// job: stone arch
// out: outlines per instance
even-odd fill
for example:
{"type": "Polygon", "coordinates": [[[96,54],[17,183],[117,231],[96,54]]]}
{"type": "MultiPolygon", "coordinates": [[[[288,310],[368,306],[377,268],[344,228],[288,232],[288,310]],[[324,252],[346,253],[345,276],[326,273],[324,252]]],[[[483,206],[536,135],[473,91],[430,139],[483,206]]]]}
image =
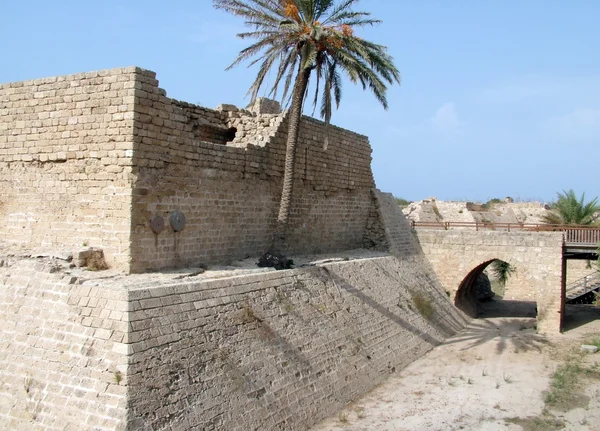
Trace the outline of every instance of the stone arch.
{"type": "Polygon", "coordinates": [[[480,231],[462,229],[446,230],[417,230],[419,242],[423,251],[450,297],[465,295],[472,280],[492,261],[497,259],[507,262],[516,267],[516,273],[512,275],[507,285],[504,299],[516,301],[536,302],[538,311],[538,331],[543,332],[559,332],[562,320],[564,299],[563,242],[562,234],[553,232],[513,232],[488,230],[480,231]],[[459,291],[461,287],[466,290],[459,291]]]}
{"type": "Polygon", "coordinates": [[[476,281],[490,263],[498,259],[490,259],[478,265],[473,269],[464,277],[457,290],[454,299],[455,306],[471,317],[477,317],[477,296],[476,281]]]}
{"type": "MultiPolygon", "coordinates": [[[[490,264],[496,260],[505,261],[517,269],[516,273],[512,275],[507,285],[507,292],[511,293],[513,286],[517,285],[524,279],[529,278],[530,268],[518,262],[514,255],[508,255],[505,253],[493,253],[486,256],[480,256],[476,259],[473,259],[461,268],[462,271],[457,271],[457,277],[454,282],[452,288],[455,289],[454,294],[454,305],[468,315],[472,317],[477,317],[477,294],[476,283],[477,279],[490,264]]],[[[535,301],[535,296],[532,290],[530,300],[535,301]]],[[[519,299],[527,299],[523,297],[519,299]]]]}

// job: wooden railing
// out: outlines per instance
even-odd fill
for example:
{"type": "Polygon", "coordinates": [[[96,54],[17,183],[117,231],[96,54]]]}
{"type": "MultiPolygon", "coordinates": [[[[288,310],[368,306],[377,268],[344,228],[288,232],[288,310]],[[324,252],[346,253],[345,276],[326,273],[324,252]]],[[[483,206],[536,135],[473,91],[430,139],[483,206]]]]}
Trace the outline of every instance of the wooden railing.
{"type": "Polygon", "coordinates": [[[594,229],[590,228],[586,229],[581,228],[577,228],[567,229],[564,230],[565,234],[565,243],[577,243],[596,244],[600,244],[600,229],[598,228],[594,229]]]}
{"type": "Polygon", "coordinates": [[[480,230],[515,231],[556,232],[564,232],[565,243],[600,244],[600,227],[596,226],[566,225],[537,224],[519,223],[504,223],[482,222],[421,222],[411,221],[411,225],[414,229],[419,228],[434,228],[446,230],[460,228],[480,230]]]}

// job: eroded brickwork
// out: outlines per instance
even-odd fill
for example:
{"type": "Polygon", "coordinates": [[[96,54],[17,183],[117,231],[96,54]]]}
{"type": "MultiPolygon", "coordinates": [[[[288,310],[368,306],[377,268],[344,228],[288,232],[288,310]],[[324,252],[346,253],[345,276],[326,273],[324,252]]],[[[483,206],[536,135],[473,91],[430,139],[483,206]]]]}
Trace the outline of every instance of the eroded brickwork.
{"type": "MultiPolygon", "coordinates": [[[[219,110],[212,111],[175,101],[165,96],[152,71],[137,75],[135,118],[135,143],[134,160],[136,179],[134,186],[132,246],[133,270],[138,271],[182,265],[194,265],[228,261],[262,254],[268,248],[274,229],[282,183],[287,123],[283,115],[257,113],[225,105],[219,110]],[[150,228],[152,218],[158,216],[167,221],[172,211],[180,211],[186,216],[187,226],[181,233],[168,229],[156,235],[150,228]],[[230,141],[218,137],[218,132],[209,139],[199,136],[200,122],[226,134],[234,128],[236,136],[230,141]]],[[[320,252],[361,247],[371,202],[369,193],[373,183],[370,167],[371,150],[366,137],[332,126],[326,130],[324,123],[305,117],[302,122],[297,152],[295,191],[288,235],[288,253],[320,252]],[[323,148],[327,132],[328,138],[327,150],[323,148]]]]}
{"type": "Polygon", "coordinates": [[[81,284],[77,277],[58,272],[50,265],[34,261],[22,261],[8,267],[0,267],[0,325],[2,329],[0,337],[0,428],[14,430],[125,430],[126,416],[126,384],[128,328],[127,315],[128,308],[126,291],[103,288],[91,282],[81,284]]]}
{"type": "Polygon", "coordinates": [[[5,240],[33,247],[80,247],[84,242],[105,248],[110,264],[128,266],[130,227],[134,92],[136,67],[27,81],[0,85],[0,236],[5,240]]]}
{"type": "MultiPolygon", "coordinates": [[[[190,264],[225,263],[235,259],[263,254],[273,235],[282,182],[287,122],[272,101],[260,101],[250,110],[241,110],[226,104],[214,110],[170,99],[159,86],[154,73],[133,67],[0,85],[0,231],[2,238],[32,248],[73,248],[88,245],[104,248],[109,265],[135,272],[190,264]],[[182,212],[188,221],[185,229],[177,233],[169,226],[169,216],[176,211],[182,212]],[[162,217],[167,228],[156,235],[149,226],[153,217],[162,217]]],[[[295,187],[287,247],[289,253],[320,252],[361,247],[371,207],[371,149],[366,137],[305,117],[302,122],[297,152],[295,187]]]]}

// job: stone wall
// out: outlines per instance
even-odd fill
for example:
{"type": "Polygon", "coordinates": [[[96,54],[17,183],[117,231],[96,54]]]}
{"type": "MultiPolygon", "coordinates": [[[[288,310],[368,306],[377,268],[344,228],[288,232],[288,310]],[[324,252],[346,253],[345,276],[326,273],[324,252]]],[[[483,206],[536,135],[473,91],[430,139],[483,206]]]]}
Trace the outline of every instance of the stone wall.
{"type": "MultiPolygon", "coordinates": [[[[154,73],[133,67],[0,85],[0,232],[2,239],[31,248],[72,249],[86,245],[104,248],[109,265],[129,271],[142,271],[191,264],[225,263],[238,258],[262,255],[273,235],[282,183],[287,122],[273,102],[261,101],[248,111],[226,105],[214,110],[170,99],[159,86],[154,73]],[[176,233],[169,227],[169,216],[179,210],[188,220],[184,230],[176,233]],[[156,235],[149,226],[153,217],[162,217],[167,229],[156,235]]],[[[321,252],[361,247],[371,207],[371,149],[366,137],[305,117],[302,121],[297,153],[295,188],[287,246],[288,253],[321,252]]]]}
{"type": "Polygon", "coordinates": [[[567,289],[570,284],[574,284],[581,281],[584,277],[593,275],[594,273],[598,271],[598,267],[597,262],[593,261],[583,260],[567,260],[567,289]]]}
{"type": "Polygon", "coordinates": [[[468,319],[453,306],[420,248],[404,217],[398,219],[392,196],[375,191],[372,195],[379,223],[370,227],[382,246],[389,247],[395,256],[337,262],[285,271],[256,270],[242,275],[210,279],[210,272],[200,275],[154,274],[114,276],[71,270],[44,260],[6,261],[0,269],[0,304],[7,313],[0,314],[0,373],[3,383],[0,392],[0,419],[12,429],[61,429],[248,430],[304,429],[332,414],[466,326],[468,319]]]}
{"type": "Polygon", "coordinates": [[[460,222],[471,223],[475,222],[484,223],[515,223],[544,224],[543,217],[548,214],[548,206],[540,202],[502,202],[485,204],[463,201],[445,201],[437,200],[434,196],[420,201],[411,203],[402,210],[411,221],[432,222],[460,222]]]}
{"type": "Polygon", "coordinates": [[[531,301],[536,301],[538,309],[538,330],[548,332],[559,332],[561,325],[562,296],[561,291],[562,275],[562,233],[538,232],[527,233],[521,232],[472,231],[466,230],[430,230],[420,229],[416,231],[421,247],[451,298],[461,297],[466,292],[457,292],[463,281],[481,271],[493,260],[500,259],[514,266],[516,270],[507,283],[505,299],[531,301]]]}
{"type": "Polygon", "coordinates": [[[23,261],[7,266],[5,261],[0,268],[0,328],[0,428],[14,430],[110,430],[123,429],[126,421],[126,397],[125,376],[127,368],[127,294],[125,290],[100,288],[90,283],[81,285],[77,277],[59,272],[55,266],[34,261],[23,261]]]}
{"type": "Polygon", "coordinates": [[[126,68],[34,80],[0,85],[0,236],[4,240],[34,248],[45,247],[80,247],[85,243],[103,247],[111,264],[127,266],[129,258],[131,195],[130,181],[132,170],[134,89],[136,68],[126,68]]]}
{"type": "Polygon", "coordinates": [[[399,259],[392,256],[329,264],[286,271],[271,271],[196,282],[193,277],[165,280],[153,274],[112,278],[103,277],[86,281],[31,260],[3,266],[1,272],[0,304],[5,312],[0,315],[0,376],[0,421],[11,429],[34,430],[92,429],[103,430],[130,429],[165,429],[248,430],[302,429],[335,412],[464,327],[467,319],[453,307],[433,275],[414,258],[399,259]]]}
{"type": "MultiPolygon", "coordinates": [[[[262,254],[268,248],[274,229],[282,183],[287,122],[284,116],[272,114],[258,114],[226,105],[219,110],[212,111],[169,99],[159,87],[154,73],[145,71],[137,75],[135,115],[134,161],[136,178],[134,186],[132,233],[132,268],[135,272],[180,265],[194,265],[228,261],[262,254]],[[167,222],[173,211],[180,211],[185,215],[187,224],[183,231],[175,232],[168,228],[157,235],[150,229],[152,217],[160,217],[167,222]],[[209,122],[212,128],[224,131],[236,129],[236,135],[230,143],[217,138],[205,139],[197,134],[199,121],[209,122]]],[[[332,126],[328,130],[329,140],[328,148],[323,150],[326,128],[321,122],[305,117],[302,121],[297,153],[295,188],[288,238],[288,253],[323,252],[361,247],[371,203],[370,193],[373,183],[370,167],[371,150],[366,137],[332,126]]]]}
{"type": "Polygon", "coordinates": [[[171,429],[240,430],[303,429],[336,411],[404,367],[463,326],[466,320],[454,309],[441,289],[424,278],[423,268],[411,261],[385,257],[286,271],[272,272],[197,283],[163,285],[131,289],[130,337],[132,352],[128,374],[130,419],[129,426],[133,429],[171,429]],[[431,307],[431,315],[422,316],[414,304],[414,295],[420,295],[431,307]]]}

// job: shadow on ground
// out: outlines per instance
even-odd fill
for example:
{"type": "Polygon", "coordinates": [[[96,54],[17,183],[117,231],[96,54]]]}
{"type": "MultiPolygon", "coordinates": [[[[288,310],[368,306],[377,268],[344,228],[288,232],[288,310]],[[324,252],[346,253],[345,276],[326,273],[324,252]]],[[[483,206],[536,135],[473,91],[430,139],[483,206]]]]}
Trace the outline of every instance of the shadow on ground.
{"type": "Polygon", "coordinates": [[[542,346],[548,343],[547,337],[536,333],[536,302],[532,301],[500,300],[493,299],[479,304],[478,311],[478,318],[473,320],[471,324],[457,336],[447,340],[445,344],[467,343],[463,350],[467,350],[491,342],[496,342],[496,353],[501,354],[508,349],[517,353],[534,350],[541,351],[542,346]]]}
{"type": "Polygon", "coordinates": [[[460,350],[467,350],[492,342],[496,343],[496,354],[501,354],[509,349],[515,353],[531,351],[541,351],[543,346],[549,343],[548,339],[544,335],[535,333],[535,319],[531,318],[516,318],[512,317],[507,319],[497,318],[492,321],[476,319],[464,330],[456,336],[448,340],[444,344],[466,343],[465,347],[460,350]]]}
{"type": "Polygon", "coordinates": [[[491,300],[479,303],[478,312],[478,318],[512,317],[535,318],[536,316],[536,301],[502,300],[493,299],[491,300]]]}
{"type": "Polygon", "coordinates": [[[566,304],[565,309],[565,314],[563,324],[563,331],[566,332],[572,330],[596,320],[600,320],[600,307],[587,304],[566,304]]]}

